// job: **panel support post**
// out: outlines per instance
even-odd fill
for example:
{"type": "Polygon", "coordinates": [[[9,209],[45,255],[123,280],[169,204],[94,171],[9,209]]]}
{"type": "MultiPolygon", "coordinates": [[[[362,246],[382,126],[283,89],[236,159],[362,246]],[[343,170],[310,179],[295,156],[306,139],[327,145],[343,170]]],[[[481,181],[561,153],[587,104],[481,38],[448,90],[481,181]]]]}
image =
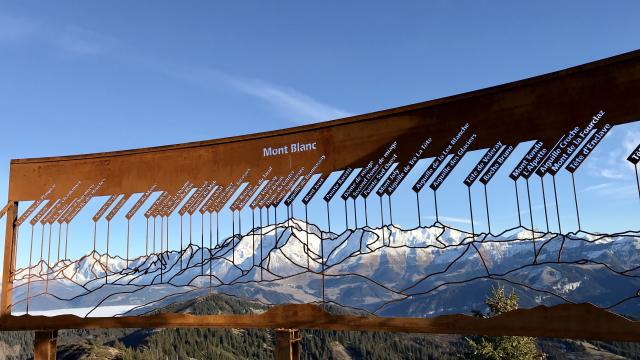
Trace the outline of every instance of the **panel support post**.
{"type": "Polygon", "coordinates": [[[6,222],[6,229],[2,283],[0,313],[0,317],[9,315],[11,314],[12,300],[12,295],[14,275],[16,259],[15,260],[16,234],[16,224],[18,212],[18,202],[14,201],[10,201],[8,204],[6,222]]]}
{"type": "Polygon", "coordinates": [[[275,360],[299,360],[301,352],[301,339],[298,329],[275,329],[275,360]]]}
{"type": "Polygon", "coordinates": [[[34,348],[34,360],[56,360],[56,354],[57,330],[48,330],[46,331],[35,331],[34,348]]]}

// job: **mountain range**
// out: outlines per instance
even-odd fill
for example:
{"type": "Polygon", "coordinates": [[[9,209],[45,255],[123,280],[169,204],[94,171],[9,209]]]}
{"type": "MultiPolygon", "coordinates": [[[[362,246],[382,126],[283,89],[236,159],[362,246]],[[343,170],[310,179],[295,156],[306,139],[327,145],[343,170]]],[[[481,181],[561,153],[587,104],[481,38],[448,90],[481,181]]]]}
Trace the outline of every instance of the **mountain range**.
{"type": "Polygon", "coordinates": [[[29,291],[29,313],[51,315],[70,313],[80,316],[108,316],[145,314],[157,308],[213,293],[229,295],[266,304],[326,302],[353,310],[384,316],[428,317],[453,313],[467,313],[484,308],[484,300],[491,287],[500,284],[514,289],[523,308],[568,302],[581,303],[586,302],[634,318],[640,317],[640,232],[631,231],[615,234],[597,234],[582,232],[566,234],[546,233],[520,227],[507,230],[497,235],[469,233],[438,223],[425,227],[402,229],[392,225],[376,228],[347,229],[340,234],[324,232],[314,225],[297,219],[292,219],[278,224],[257,228],[245,235],[229,237],[220,246],[202,247],[192,243],[180,251],[169,251],[128,260],[92,252],[76,261],[63,260],[49,267],[43,261],[15,273],[13,314],[25,313],[27,305],[26,296],[29,291]]]}

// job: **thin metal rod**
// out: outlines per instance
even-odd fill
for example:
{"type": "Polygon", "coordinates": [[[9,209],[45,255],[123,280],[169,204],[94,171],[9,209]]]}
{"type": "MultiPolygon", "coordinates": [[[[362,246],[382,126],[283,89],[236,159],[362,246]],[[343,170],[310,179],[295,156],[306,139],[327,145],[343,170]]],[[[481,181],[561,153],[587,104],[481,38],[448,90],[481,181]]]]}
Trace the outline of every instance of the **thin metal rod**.
{"type": "Polygon", "coordinates": [[[53,224],[49,224],[48,248],[47,267],[47,274],[45,284],[45,293],[49,292],[48,291],[48,282],[51,268],[50,264],[51,252],[52,229],[53,224]]]}
{"type": "Polygon", "coordinates": [[[204,276],[204,213],[201,213],[201,275],[204,276]]]}
{"type": "Polygon", "coordinates": [[[31,232],[30,249],[29,258],[28,273],[27,282],[26,303],[26,314],[30,313],[29,312],[30,289],[31,276],[32,258],[33,245],[34,233],[34,229],[35,225],[31,225],[31,232]]]}
{"type": "MultiPolygon", "coordinates": [[[[575,177],[573,173],[571,173],[573,189],[574,199],[575,204],[576,214],[578,225],[578,229],[580,232],[581,228],[581,224],[579,210],[577,194],[576,189],[575,177]]],[[[636,174],[637,176],[637,171],[636,174]]]]}
{"type": "Polygon", "coordinates": [[[251,209],[252,215],[252,267],[255,266],[255,254],[256,250],[255,245],[255,230],[256,232],[255,223],[255,209],[251,209]]]}
{"type": "Polygon", "coordinates": [[[520,207],[519,196],[517,183],[518,182],[514,181],[514,186],[515,190],[516,198],[517,209],[519,226],[522,226],[521,212],[520,207]]]}
{"type": "Polygon", "coordinates": [[[66,223],[65,241],[65,254],[64,258],[66,259],[70,258],[68,256],[68,243],[69,227],[69,223],[66,223]]]}
{"type": "Polygon", "coordinates": [[[156,252],[156,218],[154,215],[153,220],[153,254],[157,253],[156,252]]]}
{"type": "Polygon", "coordinates": [[[110,230],[110,221],[107,221],[107,226],[106,245],[106,253],[105,280],[105,284],[108,283],[108,276],[109,270],[108,266],[109,260],[109,250],[110,230]]]}
{"type": "Polygon", "coordinates": [[[561,226],[561,222],[560,218],[559,207],[558,199],[556,182],[555,177],[555,175],[552,175],[552,181],[554,193],[556,209],[558,225],[559,233],[562,234],[563,234],[561,226]]]}
{"type": "Polygon", "coordinates": [[[43,252],[44,242],[45,226],[46,225],[42,224],[41,237],[40,258],[40,262],[44,261],[43,260],[43,252]]]}
{"type": "Polygon", "coordinates": [[[149,248],[148,244],[149,240],[149,220],[150,219],[146,218],[146,227],[145,244],[145,255],[148,256],[149,254],[148,252],[149,248]]]}
{"type": "Polygon", "coordinates": [[[388,195],[388,202],[390,218],[390,224],[393,225],[392,208],[391,195],[388,195]]]}
{"type": "Polygon", "coordinates": [[[306,235],[306,241],[307,261],[307,270],[310,270],[310,257],[311,253],[309,247],[309,230],[308,217],[308,213],[307,204],[304,205],[305,213],[305,223],[306,231],[305,229],[306,235]]]}
{"type": "Polygon", "coordinates": [[[485,184],[484,183],[484,188],[485,202],[486,212],[488,227],[488,231],[491,235],[491,225],[489,208],[488,199],[487,185],[485,184]]]}
{"type": "Polygon", "coordinates": [[[212,257],[211,250],[213,246],[212,241],[213,237],[212,236],[212,213],[209,213],[209,293],[213,292],[212,291],[212,257]]]}
{"type": "Polygon", "coordinates": [[[384,216],[383,205],[382,196],[380,196],[379,199],[380,206],[381,224],[382,235],[382,239],[383,247],[385,244],[385,235],[384,216]]]}
{"type": "MultiPolygon", "coordinates": [[[[93,247],[93,251],[96,252],[97,233],[97,221],[94,221],[94,228],[93,247]]],[[[44,225],[43,226],[44,228],[44,225]]]]}
{"type": "Polygon", "coordinates": [[[417,213],[418,215],[418,223],[419,227],[422,227],[421,218],[421,212],[419,196],[419,192],[415,192],[416,194],[417,213]]]}
{"type": "Polygon", "coordinates": [[[529,210],[531,229],[532,237],[532,241],[534,252],[534,263],[537,263],[537,252],[535,240],[535,234],[533,221],[532,210],[530,191],[530,188],[528,179],[526,179],[527,196],[528,200],[529,210]]]}
{"type": "Polygon", "coordinates": [[[260,207],[259,210],[260,222],[259,220],[260,226],[260,263],[259,261],[260,269],[260,281],[262,281],[263,277],[263,268],[262,264],[263,260],[263,245],[264,241],[263,234],[262,211],[262,207],[260,207]]]}
{"type": "MultiPolygon", "coordinates": [[[[639,197],[640,197],[640,178],[638,172],[638,167],[636,163],[634,167],[635,168],[635,172],[637,185],[639,197]]],[[[573,172],[572,175],[573,177],[573,172]]]]}
{"type": "Polygon", "coordinates": [[[59,232],[58,241],[57,258],[57,262],[61,261],[60,260],[60,256],[61,242],[61,231],[62,223],[59,223],[59,232]]]}
{"type": "Polygon", "coordinates": [[[355,197],[353,200],[354,222],[355,224],[355,229],[359,228],[358,227],[357,210],[355,197]]]}
{"type": "MultiPolygon", "coordinates": [[[[367,199],[363,197],[364,204],[365,216],[365,226],[368,227],[368,214],[367,203],[367,199]]],[[[355,204],[355,199],[354,202],[355,204]]]]}
{"type": "Polygon", "coordinates": [[[472,201],[471,192],[471,187],[469,186],[467,186],[468,190],[468,201],[470,213],[470,217],[472,233],[472,239],[475,239],[475,231],[473,213],[472,201]]]}
{"type": "Polygon", "coordinates": [[[349,229],[348,213],[347,202],[348,201],[344,200],[344,205],[345,219],[345,223],[346,229],[349,229]]]}
{"type": "Polygon", "coordinates": [[[435,190],[433,191],[434,203],[436,219],[436,222],[439,223],[439,214],[438,210],[437,195],[437,191],[435,190]]]}
{"type": "Polygon", "coordinates": [[[126,252],[126,266],[128,269],[129,265],[129,257],[130,239],[130,219],[127,219],[127,242],[126,247],[127,245],[126,252]]]}
{"type": "Polygon", "coordinates": [[[549,233],[549,229],[548,214],[547,210],[546,197],[544,183],[544,178],[542,177],[540,177],[542,192],[543,202],[543,206],[545,217],[546,228],[546,232],[549,233]]]}

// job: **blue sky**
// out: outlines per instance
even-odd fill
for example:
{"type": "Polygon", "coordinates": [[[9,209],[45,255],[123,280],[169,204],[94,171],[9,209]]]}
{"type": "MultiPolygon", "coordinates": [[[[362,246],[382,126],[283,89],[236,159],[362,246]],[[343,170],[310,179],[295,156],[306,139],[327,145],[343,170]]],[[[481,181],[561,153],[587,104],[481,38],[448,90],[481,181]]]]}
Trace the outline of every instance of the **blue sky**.
{"type": "MultiPolygon", "coordinates": [[[[303,3],[294,1],[217,3],[202,1],[186,5],[163,1],[115,2],[0,2],[0,115],[3,137],[0,147],[0,189],[7,189],[9,159],[15,158],[97,152],[232,136],[316,122],[418,102],[533,76],[638,49],[640,4],[636,1],[599,2],[591,1],[541,1],[533,3],[506,1],[415,1],[402,4],[372,1],[303,3]]],[[[639,126],[616,128],[584,167],[578,186],[585,192],[584,207],[621,208],[624,221],[634,217],[633,169],[619,160],[640,136],[639,126]]],[[[468,225],[468,208],[449,203],[442,212],[461,226],[468,225]]],[[[426,218],[430,216],[431,193],[421,193],[426,218]]],[[[481,189],[474,187],[474,204],[482,215],[481,189]]],[[[593,212],[592,223],[610,221],[593,212]]],[[[471,153],[464,161],[471,165],[480,153],[471,153]]],[[[567,178],[557,179],[566,196],[567,178]]],[[[513,184],[490,185],[493,192],[513,184]]],[[[413,198],[399,198],[398,202],[413,205],[413,198]]],[[[502,215],[506,224],[513,213],[506,212],[502,215]]],[[[407,227],[415,215],[407,211],[407,227]]],[[[532,186],[535,198],[540,185],[532,186]]],[[[442,188],[453,195],[458,190],[442,188]]]]}

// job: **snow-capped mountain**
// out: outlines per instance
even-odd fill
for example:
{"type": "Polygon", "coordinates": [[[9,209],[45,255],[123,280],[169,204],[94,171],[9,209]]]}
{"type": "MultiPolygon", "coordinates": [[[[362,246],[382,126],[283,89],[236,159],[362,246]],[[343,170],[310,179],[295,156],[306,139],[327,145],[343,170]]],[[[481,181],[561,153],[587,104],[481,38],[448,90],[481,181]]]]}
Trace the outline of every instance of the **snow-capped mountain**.
{"type": "Polygon", "coordinates": [[[26,296],[29,291],[29,313],[44,314],[74,313],[83,316],[141,314],[161,306],[214,292],[228,294],[272,304],[283,303],[309,303],[325,301],[386,316],[431,316],[449,313],[464,313],[483,308],[483,301],[491,286],[497,283],[516,289],[522,307],[565,302],[589,302],[612,311],[636,317],[640,316],[639,290],[640,286],[640,233],[629,232],[612,235],[580,233],[564,235],[539,233],[521,227],[512,229],[498,235],[474,235],[437,223],[429,227],[401,229],[391,225],[380,228],[361,228],[337,234],[323,232],[315,226],[296,219],[260,228],[241,237],[237,235],[216,247],[190,245],[181,251],[171,251],[130,260],[91,253],[76,261],[61,261],[50,268],[42,262],[16,272],[14,288],[14,314],[26,311],[26,296]]]}

